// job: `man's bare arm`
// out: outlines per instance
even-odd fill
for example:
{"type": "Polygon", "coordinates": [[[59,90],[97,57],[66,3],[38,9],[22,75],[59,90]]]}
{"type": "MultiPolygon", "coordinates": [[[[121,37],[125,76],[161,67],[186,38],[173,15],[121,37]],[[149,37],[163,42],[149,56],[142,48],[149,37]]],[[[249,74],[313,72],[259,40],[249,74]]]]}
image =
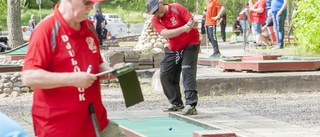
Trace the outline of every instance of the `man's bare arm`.
{"type": "Polygon", "coordinates": [[[67,72],[63,73],[49,72],[42,69],[38,69],[34,70],[26,70],[22,72],[22,81],[25,86],[36,88],[47,89],[62,87],[67,86],[73,86],[83,88],[87,88],[92,85],[92,84],[97,78],[95,75],[86,73],[87,72],[67,72]]]}

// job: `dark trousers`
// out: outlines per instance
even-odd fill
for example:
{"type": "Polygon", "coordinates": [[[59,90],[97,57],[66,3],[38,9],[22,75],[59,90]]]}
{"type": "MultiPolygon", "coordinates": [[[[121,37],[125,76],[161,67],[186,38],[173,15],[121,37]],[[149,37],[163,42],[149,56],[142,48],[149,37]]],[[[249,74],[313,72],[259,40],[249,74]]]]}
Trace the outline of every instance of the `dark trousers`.
{"type": "Polygon", "coordinates": [[[220,26],[222,39],[225,43],[226,40],[226,24],[221,23],[220,26]]]}
{"type": "Polygon", "coordinates": [[[99,44],[102,45],[103,45],[102,41],[103,39],[102,32],[102,28],[96,28],[97,36],[98,34],[99,44]]]}
{"type": "Polygon", "coordinates": [[[215,54],[220,53],[217,40],[216,33],[216,26],[206,26],[206,27],[208,38],[211,43],[213,47],[214,52],[212,53],[215,54]]]}
{"type": "Polygon", "coordinates": [[[176,105],[180,105],[184,103],[181,98],[180,85],[180,75],[182,71],[183,84],[185,91],[184,90],[185,98],[185,104],[187,105],[196,106],[198,101],[198,93],[196,89],[197,87],[196,79],[197,69],[197,65],[198,55],[200,47],[198,43],[197,45],[190,45],[186,47],[183,51],[178,51],[179,53],[172,51],[165,47],[165,55],[160,64],[160,78],[164,93],[168,99],[171,104],[176,105]]]}
{"type": "Polygon", "coordinates": [[[273,19],[274,31],[275,31],[278,44],[278,47],[283,48],[284,44],[284,37],[285,33],[284,28],[286,18],[286,14],[283,14],[279,15],[273,14],[273,19]]]}

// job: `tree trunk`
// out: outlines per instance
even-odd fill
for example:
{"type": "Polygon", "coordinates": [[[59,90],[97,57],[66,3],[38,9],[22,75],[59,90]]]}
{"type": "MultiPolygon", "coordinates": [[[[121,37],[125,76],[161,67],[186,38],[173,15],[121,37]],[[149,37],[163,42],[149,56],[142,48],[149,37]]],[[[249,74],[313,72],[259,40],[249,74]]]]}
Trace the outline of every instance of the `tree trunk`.
{"type": "Polygon", "coordinates": [[[99,10],[102,15],[103,11],[102,13],[100,3],[96,2],[98,3],[95,3],[93,9],[94,9],[94,13],[96,13],[96,10],[99,9],[99,10]]]}
{"type": "Polygon", "coordinates": [[[7,0],[8,4],[8,13],[7,17],[8,35],[8,43],[10,47],[14,48],[19,46],[23,44],[24,42],[21,27],[21,15],[20,0],[7,0]]]}

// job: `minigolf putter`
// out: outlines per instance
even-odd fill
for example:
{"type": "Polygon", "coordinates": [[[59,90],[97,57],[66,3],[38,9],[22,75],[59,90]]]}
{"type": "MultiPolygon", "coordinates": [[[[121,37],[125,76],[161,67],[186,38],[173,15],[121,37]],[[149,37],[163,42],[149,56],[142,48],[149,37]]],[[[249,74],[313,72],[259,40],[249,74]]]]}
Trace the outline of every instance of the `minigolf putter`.
{"type": "Polygon", "coordinates": [[[101,76],[108,73],[112,73],[117,76],[118,79],[121,87],[125,102],[126,107],[129,107],[141,102],[144,101],[140,85],[136,72],[131,63],[127,63],[127,64],[121,67],[106,71],[96,74],[96,76],[101,76]]]}

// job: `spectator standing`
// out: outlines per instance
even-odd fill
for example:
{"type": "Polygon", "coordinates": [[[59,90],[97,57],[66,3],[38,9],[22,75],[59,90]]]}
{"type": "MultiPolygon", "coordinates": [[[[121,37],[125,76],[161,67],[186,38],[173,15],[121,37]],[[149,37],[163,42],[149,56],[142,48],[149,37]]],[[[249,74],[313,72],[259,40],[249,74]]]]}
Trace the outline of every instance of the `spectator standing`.
{"type": "Polygon", "coordinates": [[[218,0],[208,0],[207,7],[206,6],[207,12],[206,17],[206,21],[205,26],[206,24],[206,29],[209,41],[210,41],[213,47],[213,54],[209,57],[220,57],[221,55],[219,48],[216,34],[216,30],[217,20],[219,19],[223,12],[225,8],[224,7],[218,0]]]}
{"type": "Polygon", "coordinates": [[[106,28],[107,24],[107,21],[105,20],[101,23],[102,27],[102,36],[103,40],[106,40],[107,38],[108,33],[108,29],[106,28]]]}
{"type": "Polygon", "coordinates": [[[201,26],[201,30],[202,40],[203,38],[206,43],[206,29],[205,25],[206,15],[206,9],[205,9],[202,14],[203,16],[202,15],[201,26]]]}
{"type": "Polygon", "coordinates": [[[247,3],[246,6],[241,9],[239,15],[240,24],[243,32],[244,33],[246,34],[243,34],[243,36],[246,40],[249,36],[250,32],[250,24],[248,20],[249,14],[249,3],[247,3]]]}
{"type": "Polygon", "coordinates": [[[274,49],[282,49],[284,45],[284,26],[287,14],[287,10],[288,0],[272,0],[271,5],[271,10],[273,15],[274,31],[275,31],[278,44],[274,49]]]}
{"type": "Polygon", "coordinates": [[[171,107],[164,109],[164,111],[177,111],[181,110],[181,114],[186,115],[196,115],[197,113],[196,107],[198,100],[198,96],[196,79],[197,69],[197,63],[200,46],[199,34],[196,20],[194,20],[192,15],[186,8],[181,5],[176,3],[170,4],[165,3],[161,0],[148,0],[146,4],[147,13],[153,14],[152,20],[152,24],[158,33],[169,41],[169,46],[164,49],[165,53],[164,57],[160,64],[160,79],[164,93],[172,105],[171,107]],[[180,88],[180,75],[182,71],[182,74],[185,98],[185,107],[183,104],[180,88]]]}
{"type": "Polygon", "coordinates": [[[60,4],[56,5],[53,13],[39,23],[30,38],[27,52],[24,61],[24,65],[22,71],[22,81],[25,86],[32,87],[33,91],[32,117],[35,134],[38,137],[92,137],[100,135],[103,137],[115,136],[119,137],[121,133],[117,125],[110,121],[101,99],[101,94],[100,79],[111,79],[116,77],[109,73],[99,77],[95,76],[94,74],[112,69],[103,62],[100,52],[99,42],[92,22],[86,18],[88,14],[93,8],[93,4],[103,0],[88,0],[84,1],[76,0],[72,1],[68,0],[60,0],[60,4]],[[94,108],[94,113],[88,108],[94,108]]]}
{"type": "Polygon", "coordinates": [[[251,20],[252,24],[253,34],[255,37],[256,46],[261,46],[261,40],[264,43],[268,43],[268,41],[262,35],[262,27],[265,23],[266,19],[266,1],[264,0],[258,0],[254,2],[251,1],[253,0],[249,0],[249,10],[252,17],[251,20]]]}
{"type": "Polygon", "coordinates": [[[227,16],[225,10],[224,10],[220,16],[219,25],[220,25],[221,35],[223,41],[226,42],[226,30],[227,20],[227,16]]]}
{"type": "Polygon", "coordinates": [[[98,10],[97,8],[96,13],[94,16],[94,25],[96,30],[97,36],[98,34],[99,44],[102,45],[103,45],[102,41],[103,43],[102,29],[103,29],[101,25],[104,20],[105,20],[99,9],[98,10]]]}
{"type": "Polygon", "coordinates": [[[29,27],[30,33],[32,33],[36,26],[35,16],[33,15],[31,15],[30,19],[28,25],[29,23],[29,27]]]}

